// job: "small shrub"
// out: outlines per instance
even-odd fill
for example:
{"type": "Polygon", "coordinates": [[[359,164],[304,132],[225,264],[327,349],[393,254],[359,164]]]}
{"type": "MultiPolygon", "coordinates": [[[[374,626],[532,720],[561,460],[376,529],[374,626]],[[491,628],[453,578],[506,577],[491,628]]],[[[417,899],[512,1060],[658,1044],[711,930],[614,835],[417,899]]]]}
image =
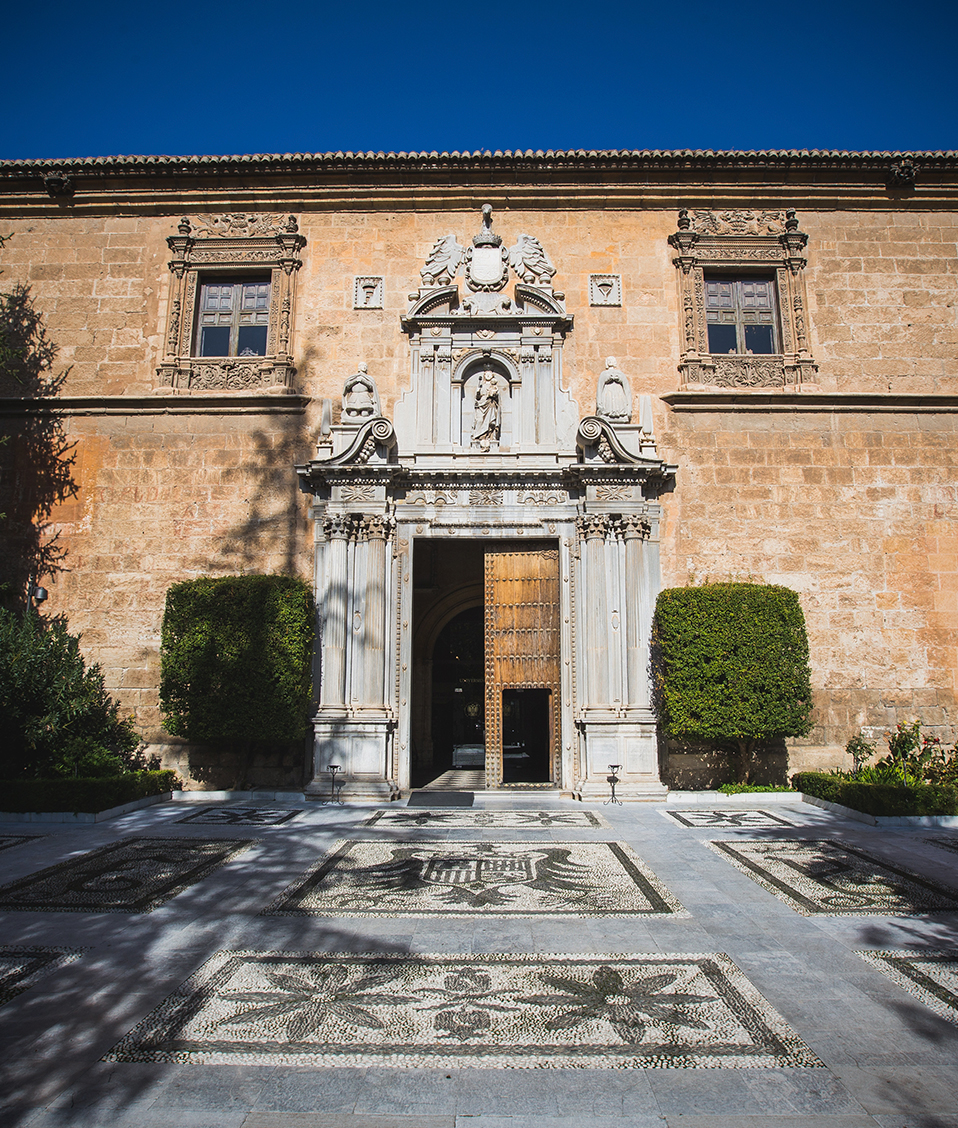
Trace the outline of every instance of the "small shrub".
{"type": "Polygon", "coordinates": [[[850,738],[846,745],[846,751],[853,759],[853,771],[857,773],[872,758],[877,754],[877,746],[865,738],[863,732],[859,731],[856,735],[850,738]]]}
{"type": "Polygon", "coordinates": [[[754,748],[768,739],[807,735],[810,728],[811,693],[808,644],[804,618],[796,593],[784,587],[750,583],[720,583],[664,591],[659,594],[653,624],[653,671],[658,717],[669,735],[716,742],[738,749],[738,782],[747,782],[747,768],[754,748]]]}
{"type": "Polygon", "coordinates": [[[79,648],[79,638],[69,633],[65,620],[59,617],[46,621],[30,608],[22,617],[0,607],[0,716],[4,728],[0,753],[0,778],[43,778],[56,775],[117,774],[142,769],[141,744],[130,717],[120,717],[119,704],[107,692],[99,665],[87,667],[79,648]]]}

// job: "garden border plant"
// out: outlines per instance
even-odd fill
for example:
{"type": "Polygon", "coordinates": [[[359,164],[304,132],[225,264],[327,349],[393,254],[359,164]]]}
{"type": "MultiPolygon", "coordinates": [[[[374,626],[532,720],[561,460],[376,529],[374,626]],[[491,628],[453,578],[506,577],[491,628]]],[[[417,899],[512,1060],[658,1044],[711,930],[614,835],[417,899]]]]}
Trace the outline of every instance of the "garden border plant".
{"type": "Polygon", "coordinates": [[[958,815],[958,746],[948,749],[937,736],[928,736],[922,733],[919,720],[909,724],[899,723],[894,731],[886,733],[889,754],[870,765],[867,761],[877,754],[877,746],[860,731],[846,743],[846,752],[852,757],[853,767],[850,773],[839,769],[825,773],[805,772],[792,776],[793,786],[809,795],[878,817],[949,815],[958,815]]]}

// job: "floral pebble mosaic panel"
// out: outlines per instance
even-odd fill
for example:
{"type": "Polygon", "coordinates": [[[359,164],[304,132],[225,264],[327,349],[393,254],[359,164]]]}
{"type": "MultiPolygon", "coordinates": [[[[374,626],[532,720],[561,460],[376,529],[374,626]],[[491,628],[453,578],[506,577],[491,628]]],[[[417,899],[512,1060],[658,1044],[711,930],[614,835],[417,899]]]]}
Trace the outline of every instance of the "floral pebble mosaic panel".
{"type": "Polygon", "coordinates": [[[847,845],[829,840],[717,841],[704,843],[778,898],[803,915],[857,916],[876,915],[905,915],[958,910],[958,891],[847,845]]]}
{"type": "Polygon", "coordinates": [[[938,950],[933,949],[917,950],[901,949],[892,951],[864,950],[856,953],[868,962],[879,968],[882,972],[940,1016],[958,1025],[958,949],[938,950]]]}
{"type": "Polygon", "coordinates": [[[609,829],[610,825],[602,816],[590,810],[574,811],[534,811],[516,810],[488,811],[390,809],[376,811],[363,825],[367,826],[380,825],[442,829],[495,829],[512,830],[546,828],[564,828],[609,829]]]}
{"type": "Polygon", "coordinates": [[[179,823],[189,823],[207,825],[259,826],[282,825],[302,813],[302,809],[276,809],[253,807],[226,807],[204,806],[203,808],[175,821],[179,823]]]}
{"type": "Polygon", "coordinates": [[[462,842],[438,844],[344,840],[336,843],[304,876],[289,886],[264,910],[264,915],[317,916],[427,915],[456,916],[688,916],[682,906],[629,847],[621,843],[462,842]]]}
{"type": "Polygon", "coordinates": [[[251,840],[210,840],[141,837],[125,839],[39,871],[27,877],[0,887],[0,910],[79,912],[149,912],[203,878],[251,845],[251,840]]]}
{"type": "Polygon", "coordinates": [[[691,828],[748,829],[759,829],[781,827],[793,828],[794,823],[776,814],[762,810],[710,810],[693,809],[691,810],[663,811],[659,813],[683,826],[691,828]]]}
{"type": "Polygon", "coordinates": [[[4,1004],[33,985],[36,980],[54,970],[79,958],[82,953],[80,949],[28,946],[0,946],[0,1005],[4,1004]]]}
{"type": "Polygon", "coordinates": [[[588,955],[431,955],[409,956],[221,951],[116,1045],[104,1061],[331,1066],[535,1068],[747,1068],[818,1067],[822,1064],[725,954],[654,955],[629,958],[588,955]]]}

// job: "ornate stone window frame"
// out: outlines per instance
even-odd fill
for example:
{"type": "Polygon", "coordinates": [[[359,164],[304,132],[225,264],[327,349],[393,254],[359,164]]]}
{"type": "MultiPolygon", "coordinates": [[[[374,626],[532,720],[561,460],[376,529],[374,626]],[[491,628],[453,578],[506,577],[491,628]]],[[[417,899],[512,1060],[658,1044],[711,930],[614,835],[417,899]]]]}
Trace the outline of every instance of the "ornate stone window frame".
{"type": "Polygon", "coordinates": [[[667,241],[678,252],[672,263],[677,267],[680,290],[681,389],[685,390],[727,388],[754,389],[816,387],[817,365],[810,352],[806,315],[807,303],[804,275],[807,235],[800,231],[795,208],[783,211],[767,210],[679,210],[677,230],[667,241]],[[705,300],[705,274],[738,277],[750,273],[770,275],[775,279],[780,319],[781,354],[710,354],[708,349],[705,300]]]}
{"type": "Polygon", "coordinates": [[[168,243],[173,256],[169,263],[172,278],[164,340],[164,357],[157,371],[160,386],[187,393],[195,391],[292,392],[295,373],[290,352],[296,274],[302,264],[300,253],[306,242],[294,216],[258,213],[210,215],[182,219],[168,243]],[[196,306],[202,277],[242,276],[270,271],[271,283],[266,356],[215,358],[195,356],[196,306]]]}

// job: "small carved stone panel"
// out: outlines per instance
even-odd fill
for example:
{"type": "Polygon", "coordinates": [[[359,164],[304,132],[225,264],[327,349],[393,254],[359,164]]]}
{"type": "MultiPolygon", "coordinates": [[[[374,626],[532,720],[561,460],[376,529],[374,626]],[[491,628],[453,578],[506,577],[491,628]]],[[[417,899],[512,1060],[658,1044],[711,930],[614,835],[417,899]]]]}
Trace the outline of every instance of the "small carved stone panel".
{"type": "Polygon", "coordinates": [[[610,306],[617,307],[622,305],[622,292],[621,279],[620,275],[604,274],[594,274],[589,276],[589,298],[590,306],[610,306]]]}
{"type": "Polygon", "coordinates": [[[355,277],[354,288],[354,309],[383,309],[384,278],[380,276],[355,277]]]}

